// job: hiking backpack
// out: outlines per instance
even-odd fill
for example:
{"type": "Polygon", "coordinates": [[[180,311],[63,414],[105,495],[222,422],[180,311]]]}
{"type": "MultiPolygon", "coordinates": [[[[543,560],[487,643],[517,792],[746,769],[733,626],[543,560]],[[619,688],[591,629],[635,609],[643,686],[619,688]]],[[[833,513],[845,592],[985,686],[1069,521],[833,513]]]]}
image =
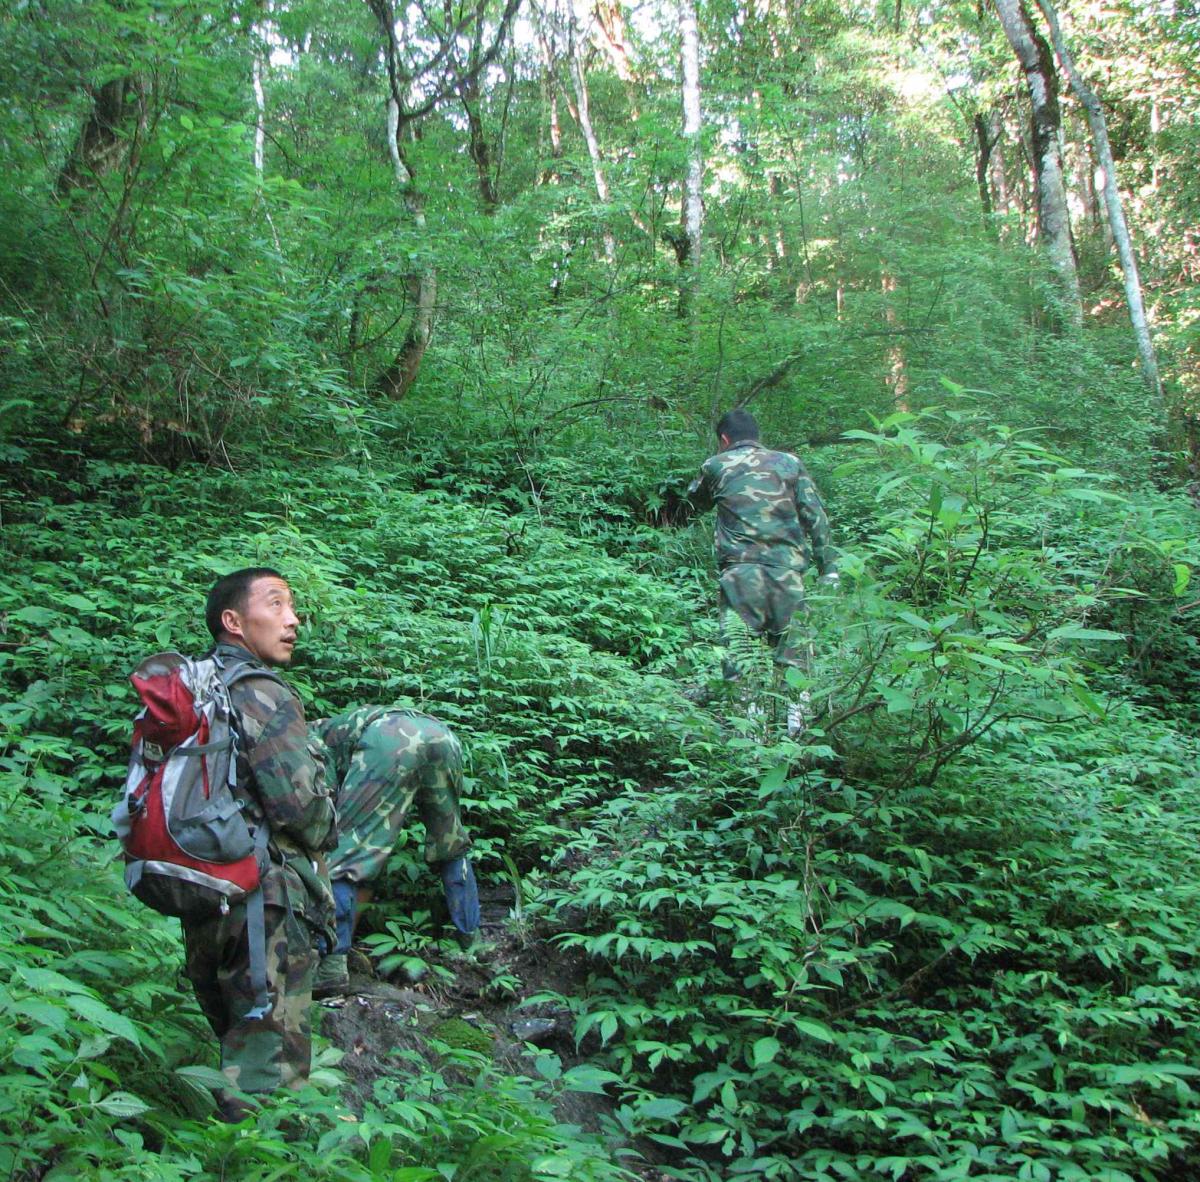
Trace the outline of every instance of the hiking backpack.
{"type": "Polygon", "coordinates": [[[147,657],[129,677],[144,706],[135,719],[124,792],[111,817],[124,852],[126,885],[138,899],[160,913],[195,922],[228,912],[231,903],[246,902],[251,978],[257,1001],[250,1017],[262,1017],[270,1008],[265,979],[265,931],[261,878],[267,868],[269,829],[265,822],[251,828],[243,814],[243,802],[236,797],[238,722],[230,700],[230,687],[247,676],[279,678],[256,664],[224,661],[214,656],[193,660],[173,651],[147,657]]]}

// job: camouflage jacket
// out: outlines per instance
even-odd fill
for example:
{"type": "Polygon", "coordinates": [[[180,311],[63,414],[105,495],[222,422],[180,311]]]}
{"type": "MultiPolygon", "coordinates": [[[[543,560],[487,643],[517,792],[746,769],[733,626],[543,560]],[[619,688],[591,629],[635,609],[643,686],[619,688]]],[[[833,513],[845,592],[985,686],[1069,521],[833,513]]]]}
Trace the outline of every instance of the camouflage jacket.
{"type": "Polygon", "coordinates": [[[800,460],[789,453],[770,451],[755,441],[742,440],[705,461],[697,478],[688,488],[688,498],[699,513],[717,506],[714,548],[718,568],[747,563],[806,570],[814,561],[820,574],[832,573],[837,568],[828,520],[817,489],[800,460]]]}
{"type": "MultiPolygon", "coordinates": [[[[238,783],[234,793],[244,800],[247,818],[253,823],[265,820],[271,832],[271,865],[263,881],[265,904],[291,908],[319,932],[329,926],[334,904],[322,853],[336,844],[336,813],[327,770],[327,753],[322,742],[309,736],[302,704],[292,690],[272,677],[248,677],[233,684],[229,696],[238,721],[238,783]]],[[[266,666],[238,645],[218,644],[212,655],[228,663],[249,663],[267,671],[266,666]]]]}

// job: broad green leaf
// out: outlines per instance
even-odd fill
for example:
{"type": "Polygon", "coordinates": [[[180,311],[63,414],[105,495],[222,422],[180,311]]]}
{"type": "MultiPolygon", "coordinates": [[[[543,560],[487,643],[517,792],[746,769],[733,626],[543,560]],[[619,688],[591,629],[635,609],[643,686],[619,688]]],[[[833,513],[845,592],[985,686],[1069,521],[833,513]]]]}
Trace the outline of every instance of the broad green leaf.
{"type": "Polygon", "coordinates": [[[778,1055],[781,1049],[779,1040],[771,1036],[767,1036],[758,1039],[753,1045],[751,1051],[751,1066],[757,1068],[773,1061],[778,1055]]]}
{"type": "Polygon", "coordinates": [[[1049,639],[1099,640],[1118,641],[1127,639],[1123,633],[1100,629],[1091,629],[1075,624],[1068,624],[1057,627],[1047,634],[1049,639]]]}
{"type": "Polygon", "coordinates": [[[83,995],[71,995],[65,999],[68,1005],[81,1017],[92,1022],[110,1034],[126,1040],[136,1046],[140,1046],[140,1038],[135,1027],[128,1019],[114,1011],[95,998],[83,995]]]}
{"type": "Polygon", "coordinates": [[[569,1091],[603,1095],[605,1086],[622,1082],[622,1077],[612,1072],[601,1069],[590,1064],[580,1064],[565,1071],[562,1076],[562,1085],[569,1091]]]}
{"type": "Polygon", "coordinates": [[[641,1104],[636,1107],[637,1116],[642,1119],[671,1119],[687,1109],[687,1105],[676,1099],[665,1097],[658,1097],[641,1104]]]}
{"type": "Polygon", "coordinates": [[[542,1156],[534,1159],[530,1164],[530,1170],[534,1178],[541,1179],[570,1179],[579,1165],[571,1157],[561,1154],[542,1156]]]}
{"type": "Polygon", "coordinates": [[[831,1043],[835,1041],[835,1036],[832,1030],[824,1023],[811,1019],[796,1017],[789,1018],[789,1024],[797,1031],[820,1042],[831,1043]]]}
{"type": "Polygon", "coordinates": [[[97,1102],[95,1107],[112,1116],[123,1119],[138,1116],[150,1110],[151,1106],[137,1096],[127,1092],[115,1091],[97,1102]]]}

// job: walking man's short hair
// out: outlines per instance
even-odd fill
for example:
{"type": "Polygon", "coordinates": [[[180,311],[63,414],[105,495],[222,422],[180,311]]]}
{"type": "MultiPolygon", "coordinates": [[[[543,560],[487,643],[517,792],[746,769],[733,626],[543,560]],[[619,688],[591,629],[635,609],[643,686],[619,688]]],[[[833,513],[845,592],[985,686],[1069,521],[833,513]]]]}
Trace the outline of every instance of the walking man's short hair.
{"type": "Polygon", "coordinates": [[[740,407],[736,407],[723,415],[716,425],[717,436],[726,438],[731,443],[747,440],[757,441],[759,437],[759,427],[757,421],[750,412],[740,407]]]}
{"type": "Polygon", "coordinates": [[[283,579],[282,575],[275,569],[264,567],[252,567],[238,570],[225,575],[214,584],[207,597],[205,616],[205,622],[214,640],[219,639],[223,631],[222,617],[224,610],[244,611],[252,584],[258,579],[268,577],[283,579]]]}

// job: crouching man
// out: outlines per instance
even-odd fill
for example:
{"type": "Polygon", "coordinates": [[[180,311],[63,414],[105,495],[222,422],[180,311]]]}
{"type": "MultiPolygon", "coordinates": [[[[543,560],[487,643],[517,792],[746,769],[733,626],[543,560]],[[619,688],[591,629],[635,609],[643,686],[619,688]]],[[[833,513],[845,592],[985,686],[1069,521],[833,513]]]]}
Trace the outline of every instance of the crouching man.
{"type": "Polygon", "coordinates": [[[425,860],[442,878],[451,920],[462,938],[469,939],[479,926],[478,892],[468,856],[471,844],[461,822],[462,748],[453,733],[437,719],[416,711],[392,707],[362,707],[313,725],[312,732],[327,746],[338,788],[338,840],[328,865],[336,907],[337,943],[320,965],[313,996],[321,998],[343,995],[349,988],[347,957],[359,908],[368,901],[390,855],[408,813],[414,801],[425,831],[425,860]]]}

